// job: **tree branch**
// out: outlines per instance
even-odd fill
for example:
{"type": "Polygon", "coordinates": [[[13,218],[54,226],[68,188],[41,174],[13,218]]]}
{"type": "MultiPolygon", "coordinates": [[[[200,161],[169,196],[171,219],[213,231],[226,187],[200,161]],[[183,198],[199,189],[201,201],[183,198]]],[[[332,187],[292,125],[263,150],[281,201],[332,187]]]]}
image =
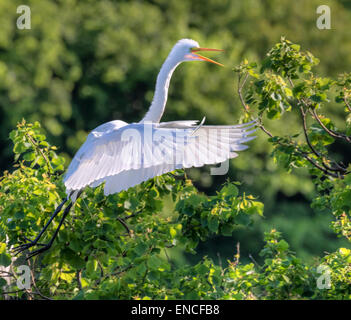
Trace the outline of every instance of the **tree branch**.
{"type": "Polygon", "coordinates": [[[335,138],[342,139],[348,142],[349,143],[351,143],[351,139],[350,137],[327,128],[323,123],[314,109],[309,108],[309,112],[311,113],[314,118],[325,131],[331,136],[335,138]]]}
{"type": "Polygon", "coordinates": [[[307,127],[306,116],[306,112],[300,104],[300,111],[302,118],[303,125],[303,129],[306,141],[308,145],[311,150],[321,161],[323,166],[326,170],[330,171],[341,172],[339,173],[344,174],[348,171],[344,168],[343,168],[334,161],[333,161],[337,168],[333,168],[327,165],[324,160],[324,156],[317,151],[313,146],[309,139],[307,131],[308,131],[307,127]]]}
{"type": "MultiPolygon", "coordinates": [[[[323,161],[321,165],[310,157],[309,154],[300,149],[297,145],[292,142],[288,143],[288,145],[293,145],[296,152],[309,162],[316,168],[323,172],[325,174],[337,178],[342,178],[346,174],[348,174],[347,170],[339,165],[334,161],[332,161],[336,164],[337,168],[333,168],[324,163],[323,157],[312,145],[309,139],[307,132],[306,113],[301,105],[304,104],[311,113],[311,109],[305,101],[301,99],[297,101],[300,106],[300,111],[302,116],[303,124],[303,128],[306,140],[307,143],[313,154],[323,161]],[[329,171],[334,171],[338,173],[336,173],[329,171]]],[[[243,98],[242,90],[246,82],[248,77],[248,73],[246,73],[242,82],[241,81],[241,75],[239,75],[238,84],[238,90],[237,90],[241,103],[246,112],[250,111],[243,98]]],[[[258,127],[267,135],[271,138],[275,137],[269,130],[265,128],[262,122],[262,113],[258,118],[258,127]]],[[[324,125],[318,117],[316,113],[317,120],[326,131],[328,133],[335,136],[340,138],[339,134],[328,129],[324,125]]],[[[294,87],[292,80],[288,78],[291,87],[294,87]]],[[[282,146],[286,145],[278,140],[277,143],[282,146]]],[[[345,136],[342,138],[346,139],[345,138],[349,140],[349,137],[345,136]]],[[[315,113],[315,110],[312,111],[315,113]]]]}
{"type": "Polygon", "coordinates": [[[53,169],[48,159],[42,150],[38,145],[36,141],[27,133],[25,133],[25,135],[33,146],[35,150],[35,151],[39,151],[42,156],[48,167],[49,172],[49,175],[53,173],[53,169]]]}
{"type": "Polygon", "coordinates": [[[123,226],[126,230],[129,236],[131,235],[130,229],[126,223],[122,218],[118,217],[117,218],[117,219],[123,226]]]}
{"type": "Polygon", "coordinates": [[[347,97],[346,99],[345,95],[343,99],[346,106],[349,111],[351,112],[351,106],[347,100],[347,97]]]}
{"type": "Polygon", "coordinates": [[[248,113],[250,111],[248,106],[245,103],[245,101],[242,95],[242,90],[248,78],[249,74],[247,73],[246,73],[242,82],[241,84],[241,77],[242,77],[239,73],[238,80],[238,90],[239,99],[240,99],[243,106],[244,107],[246,112],[248,113]]]}

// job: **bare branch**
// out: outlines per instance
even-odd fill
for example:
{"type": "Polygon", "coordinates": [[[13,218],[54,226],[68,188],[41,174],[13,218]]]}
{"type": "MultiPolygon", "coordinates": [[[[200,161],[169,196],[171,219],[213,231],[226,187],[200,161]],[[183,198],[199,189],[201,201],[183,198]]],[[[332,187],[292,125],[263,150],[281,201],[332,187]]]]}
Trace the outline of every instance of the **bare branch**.
{"type": "Polygon", "coordinates": [[[48,167],[49,171],[49,175],[53,173],[53,169],[50,162],[42,150],[38,145],[36,141],[27,133],[25,133],[25,135],[33,146],[36,151],[38,150],[42,156],[48,167]]]}
{"type": "Polygon", "coordinates": [[[307,131],[308,131],[307,127],[306,118],[306,113],[301,105],[300,106],[300,112],[302,117],[303,125],[303,129],[306,141],[308,145],[311,150],[317,157],[321,157],[321,154],[315,150],[315,149],[312,145],[309,139],[307,131]]]}
{"type": "MultiPolygon", "coordinates": [[[[343,98],[343,99],[346,106],[349,111],[351,112],[351,106],[348,101],[346,97],[345,98],[345,94],[343,98]]],[[[344,88],[345,90],[347,89],[345,88],[344,88]]]]}
{"type": "Polygon", "coordinates": [[[134,213],[130,215],[126,216],[120,219],[126,220],[136,216],[141,213],[143,212],[143,210],[139,210],[134,213]]]}
{"type": "MultiPolygon", "coordinates": [[[[335,171],[340,172],[340,170],[326,168],[324,162],[322,167],[314,160],[309,156],[309,154],[300,149],[297,145],[291,142],[287,145],[293,145],[297,154],[300,155],[313,165],[313,166],[321,171],[326,175],[331,176],[337,178],[343,177],[343,175],[338,174],[329,171],[335,171]]],[[[247,73],[242,83],[241,80],[241,76],[239,76],[238,85],[238,93],[241,103],[247,113],[249,110],[243,98],[242,94],[242,90],[244,85],[247,80],[247,73]]],[[[267,135],[271,138],[275,137],[269,130],[265,128],[262,122],[262,115],[260,115],[258,119],[258,127],[267,135]]],[[[307,126],[304,119],[304,130],[306,138],[310,147],[312,151],[318,158],[323,158],[313,147],[308,138],[307,133],[307,126]]],[[[309,111],[310,109],[306,102],[302,100],[298,100],[299,104],[303,103],[309,111]]],[[[294,87],[292,80],[289,77],[288,80],[291,86],[294,87]]],[[[286,145],[278,140],[277,143],[282,146],[286,145]]],[[[303,117],[305,117],[305,110],[301,109],[303,117]]]]}
{"type": "Polygon", "coordinates": [[[82,290],[81,275],[82,270],[78,270],[76,273],[76,277],[79,290],[82,290]]]}
{"type": "Polygon", "coordinates": [[[313,165],[318,169],[320,170],[327,175],[337,178],[342,178],[342,176],[338,174],[331,172],[330,172],[326,169],[321,166],[311,158],[305,153],[303,153],[302,156],[313,165]]]}
{"type": "Polygon", "coordinates": [[[339,133],[333,130],[329,129],[325,126],[316,112],[315,109],[313,109],[309,108],[309,112],[311,113],[314,118],[325,131],[331,136],[335,138],[342,139],[348,142],[349,143],[351,143],[351,138],[348,136],[341,133],[339,133]]]}
{"type": "Polygon", "coordinates": [[[36,284],[35,277],[33,269],[34,269],[34,264],[32,268],[30,260],[27,261],[28,265],[30,269],[32,281],[33,285],[36,290],[35,292],[31,291],[31,293],[39,295],[41,297],[46,300],[53,300],[53,299],[46,296],[41,293],[36,284]]]}
{"type": "Polygon", "coordinates": [[[317,151],[313,146],[309,139],[307,131],[308,131],[307,127],[306,116],[306,112],[300,104],[300,112],[302,117],[303,125],[303,129],[306,141],[309,147],[314,154],[321,160],[323,167],[327,170],[331,171],[340,172],[341,174],[345,174],[347,171],[347,170],[339,165],[334,161],[333,161],[336,167],[337,168],[333,168],[329,166],[325,163],[324,156],[317,151]]]}
{"type": "Polygon", "coordinates": [[[123,226],[126,230],[129,236],[131,235],[130,229],[129,228],[125,221],[121,218],[119,217],[117,217],[117,219],[123,226]]]}
{"type": "Polygon", "coordinates": [[[248,78],[249,74],[247,73],[246,73],[242,82],[241,84],[241,77],[242,77],[239,73],[238,82],[238,92],[239,98],[244,108],[247,113],[250,111],[248,106],[245,103],[245,101],[242,94],[242,90],[248,78]]]}

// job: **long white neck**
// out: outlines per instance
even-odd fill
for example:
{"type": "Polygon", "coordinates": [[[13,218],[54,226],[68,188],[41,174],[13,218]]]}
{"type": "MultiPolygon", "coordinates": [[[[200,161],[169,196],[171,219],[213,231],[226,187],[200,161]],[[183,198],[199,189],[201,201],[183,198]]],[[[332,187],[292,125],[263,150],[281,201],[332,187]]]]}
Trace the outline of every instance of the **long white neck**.
{"type": "Polygon", "coordinates": [[[140,122],[146,122],[146,121],[155,123],[159,123],[165,109],[166,104],[168,95],[168,91],[170,80],[175,69],[181,61],[177,61],[176,59],[172,59],[171,54],[166,60],[162,66],[157,78],[155,91],[152,103],[148,111],[144,117],[140,122]]]}

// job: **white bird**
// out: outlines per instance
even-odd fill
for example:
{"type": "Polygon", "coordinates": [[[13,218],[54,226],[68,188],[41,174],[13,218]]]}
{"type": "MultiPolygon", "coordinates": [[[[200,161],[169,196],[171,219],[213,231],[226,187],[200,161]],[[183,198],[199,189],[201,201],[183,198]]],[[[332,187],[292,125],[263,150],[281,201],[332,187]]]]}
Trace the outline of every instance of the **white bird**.
{"type": "Polygon", "coordinates": [[[201,48],[196,41],[189,39],[182,39],[176,43],[162,66],[157,78],[154,96],[149,110],[140,122],[129,124],[123,121],[117,120],[105,123],[92,130],[84,143],[75,155],[70,164],[64,179],[67,197],[59,206],[43,229],[34,240],[14,248],[18,253],[38,244],[39,239],[50,223],[61,210],[65,202],[72,200],[64,211],[63,216],[50,242],[39,249],[30,253],[29,258],[50,248],[64,220],[75,201],[85,187],[96,187],[105,182],[104,191],[105,195],[116,193],[134,186],[149,179],[177,169],[202,166],[208,164],[216,164],[237,156],[236,152],[248,148],[243,143],[252,140],[255,136],[249,136],[255,130],[248,130],[255,126],[254,122],[239,125],[227,126],[209,126],[203,125],[204,119],[198,126],[197,121],[182,121],[160,122],[166,105],[170,80],[174,71],[179,64],[185,61],[206,61],[220,65],[221,64],[198,54],[199,51],[223,51],[217,49],[201,48]]]}

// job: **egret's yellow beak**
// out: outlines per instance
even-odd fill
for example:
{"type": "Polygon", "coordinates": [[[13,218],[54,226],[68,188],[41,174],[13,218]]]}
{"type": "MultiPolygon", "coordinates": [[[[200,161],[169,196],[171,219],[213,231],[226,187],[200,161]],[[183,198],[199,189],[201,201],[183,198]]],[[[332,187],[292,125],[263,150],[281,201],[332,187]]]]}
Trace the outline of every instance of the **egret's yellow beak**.
{"type": "Polygon", "coordinates": [[[198,54],[195,52],[204,51],[225,51],[221,49],[202,48],[193,48],[191,51],[193,55],[195,55],[197,58],[201,60],[210,62],[218,65],[224,67],[224,65],[213,60],[198,54]]]}

